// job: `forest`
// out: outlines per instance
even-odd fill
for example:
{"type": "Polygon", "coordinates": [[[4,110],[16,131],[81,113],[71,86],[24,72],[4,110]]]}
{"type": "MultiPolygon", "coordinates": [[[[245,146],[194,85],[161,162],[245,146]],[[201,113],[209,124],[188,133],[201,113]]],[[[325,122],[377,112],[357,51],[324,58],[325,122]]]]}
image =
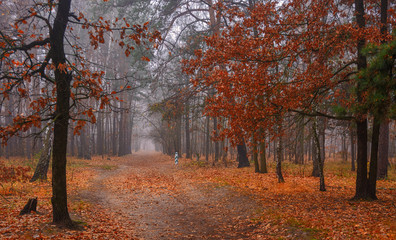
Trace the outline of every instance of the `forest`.
{"type": "Polygon", "coordinates": [[[396,3],[390,0],[101,0],[82,1],[61,0],[4,0],[0,5],[0,239],[396,239],[396,83],[394,70],[396,65],[396,3]]]}

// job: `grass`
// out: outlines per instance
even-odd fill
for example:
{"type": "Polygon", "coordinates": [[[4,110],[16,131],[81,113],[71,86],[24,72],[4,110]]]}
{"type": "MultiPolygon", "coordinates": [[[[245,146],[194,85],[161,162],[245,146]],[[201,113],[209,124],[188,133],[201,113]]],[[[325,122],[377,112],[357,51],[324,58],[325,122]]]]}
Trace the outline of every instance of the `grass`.
{"type": "Polygon", "coordinates": [[[205,161],[200,161],[202,160],[197,161],[193,160],[195,161],[184,161],[183,164],[184,166],[189,167],[201,167],[199,168],[207,167],[209,164],[205,161]]]}
{"type": "Polygon", "coordinates": [[[100,165],[97,167],[99,167],[104,170],[114,170],[118,168],[118,166],[114,165],[100,165]]]}

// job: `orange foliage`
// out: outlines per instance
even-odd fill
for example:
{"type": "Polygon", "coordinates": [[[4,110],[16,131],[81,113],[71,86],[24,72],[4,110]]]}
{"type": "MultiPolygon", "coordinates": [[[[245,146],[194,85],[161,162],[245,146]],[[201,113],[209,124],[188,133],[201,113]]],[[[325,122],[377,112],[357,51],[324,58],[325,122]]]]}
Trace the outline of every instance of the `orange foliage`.
{"type": "MultiPolygon", "coordinates": [[[[381,38],[377,1],[367,1],[369,23],[364,32],[357,28],[354,23],[351,5],[334,0],[328,1],[316,0],[310,1],[294,0],[292,1],[267,1],[258,3],[247,11],[218,4],[218,14],[222,14],[228,23],[222,32],[206,38],[207,50],[200,49],[195,52],[195,58],[184,61],[186,73],[191,75],[193,84],[205,91],[209,88],[215,88],[215,94],[207,100],[206,111],[209,115],[227,118],[228,124],[221,135],[236,140],[243,134],[249,139],[261,129],[268,129],[274,134],[280,134],[271,126],[276,126],[278,120],[290,111],[296,110],[308,113],[316,113],[316,107],[323,104],[349,106],[357,104],[354,94],[341,100],[335,97],[343,97],[339,89],[346,82],[354,83],[352,76],[356,70],[355,60],[356,56],[356,41],[363,35],[368,42],[379,44],[381,38]]],[[[389,17],[391,23],[395,23],[395,14],[389,17]]]]}
{"type": "MultiPolygon", "coordinates": [[[[27,131],[33,126],[41,128],[41,121],[47,121],[54,118],[56,94],[56,84],[51,73],[58,71],[72,76],[70,91],[73,106],[79,105],[72,112],[71,118],[83,120],[79,117],[83,115],[89,116],[84,121],[95,122],[95,117],[92,113],[92,109],[84,109],[80,103],[86,99],[92,99],[100,102],[100,109],[109,104],[110,93],[106,92],[103,83],[104,72],[92,70],[90,63],[86,61],[84,49],[77,45],[70,46],[74,53],[74,60],[70,60],[55,66],[50,61],[51,57],[50,28],[41,27],[41,25],[49,27],[49,22],[43,24],[44,17],[37,15],[53,11],[56,6],[52,1],[45,3],[32,2],[29,11],[9,25],[3,26],[0,42],[2,70],[0,85],[0,95],[2,99],[14,101],[19,100],[27,104],[30,108],[24,111],[25,116],[20,115],[14,116],[14,122],[0,128],[0,137],[4,143],[11,137],[27,131]],[[17,97],[10,99],[10,95],[17,97]],[[42,54],[46,55],[44,61],[42,54]],[[37,30],[39,25],[41,30],[37,30]]],[[[88,21],[82,13],[78,13],[78,20],[82,21],[76,25],[88,30],[90,42],[94,49],[105,42],[105,34],[111,32],[120,32],[120,38],[111,40],[118,42],[120,46],[126,48],[125,54],[129,55],[134,49],[132,42],[143,45],[147,48],[157,41],[161,40],[160,32],[149,30],[149,23],[131,26],[125,18],[121,21],[106,20],[102,16],[96,21],[88,21]]],[[[74,36],[73,27],[76,22],[70,20],[68,30],[74,36]]],[[[82,126],[82,121],[78,121],[76,134],[82,126]]],[[[146,56],[143,61],[150,61],[146,56]]]]}

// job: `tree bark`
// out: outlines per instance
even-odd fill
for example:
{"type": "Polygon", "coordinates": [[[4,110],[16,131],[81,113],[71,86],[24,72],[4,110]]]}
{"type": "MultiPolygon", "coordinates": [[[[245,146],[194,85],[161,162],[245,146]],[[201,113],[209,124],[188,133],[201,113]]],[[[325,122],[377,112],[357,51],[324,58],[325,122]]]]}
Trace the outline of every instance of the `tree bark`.
{"type": "MultiPolygon", "coordinates": [[[[389,120],[386,119],[386,120],[381,123],[380,127],[379,150],[378,161],[379,159],[378,166],[378,173],[377,177],[380,179],[383,179],[387,177],[388,166],[389,164],[388,158],[389,148],[389,120]]],[[[384,37],[388,32],[387,23],[387,20],[388,0],[381,0],[381,33],[384,37]]],[[[390,70],[390,75],[392,75],[392,73],[390,70]]],[[[385,43],[385,40],[381,41],[385,43]]]]}
{"type": "Polygon", "coordinates": [[[260,172],[259,167],[258,157],[258,153],[257,140],[256,142],[255,138],[253,134],[253,152],[252,157],[253,155],[253,160],[254,164],[255,172],[258,173],[260,172]]]}
{"type": "Polygon", "coordinates": [[[299,164],[303,164],[304,162],[304,118],[302,115],[299,120],[298,118],[297,125],[297,129],[296,144],[295,159],[295,163],[299,164]]]}
{"type": "MultiPolygon", "coordinates": [[[[356,191],[354,199],[368,199],[367,186],[368,182],[367,175],[367,118],[365,113],[358,113],[356,117],[357,139],[357,164],[356,187],[356,191]]],[[[367,60],[362,51],[365,45],[365,40],[362,36],[357,42],[357,70],[360,71],[367,67],[367,60]]],[[[355,7],[356,21],[360,30],[365,30],[364,7],[364,0],[355,0],[355,7]]],[[[357,98],[358,104],[362,104],[364,100],[363,99],[363,93],[361,89],[361,84],[358,80],[357,85],[357,98]]]]}
{"type": "Polygon", "coordinates": [[[33,182],[39,179],[42,180],[46,180],[47,178],[47,174],[49,166],[51,155],[51,148],[52,150],[51,141],[51,133],[52,133],[50,129],[49,128],[46,137],[44,146],[42,149],[39,160],[36,167],[33,177],[30,180],[30,182],[33,182]]]}
{"type": "Polygon", "coordinates": [[[38,201],[36,196],[35,198],[30,198],[27,203],[21,211],[19,215],[22,216],[20,215],[28,214],[32,211],[36,212],[37,210],[37,205],[38,201]]]}
{"type": "Polygon", "coordinates": [[[376,195],[376,188],[377,174],[378,154],[378,146],[380,130],[380,119],[376,116],[375,116],[373,121],[373,125],[371,146],[370,167],[369,165],[370,171],[369,170],[368,189],[368,194],[370,198],[374,200],[378,199],[376,195]]]}
{"type": "Polygon", "coordinates": [[[104,127],[103,114],[99,112],[98,111],[97,118],[97,125],[96,123],[97,129],[97,131],[96,146],[97,144],[96,151],[97,154],[102,156],[103,159],[104,151],[104,127]]]}
{"type": "Polygon", "coordinates": [[[117,149],[118,151],[117,145],[118,147],[117,141],[118,143],[117,138],[118,134],[117,133],[117,126],[119,126],[118,120],[118,116],[114,111],[113,114],[113,125],[111,138],[112,138],[111,145],[111,152],[113,156],[116,156],[117,154],[117,149]]]}
{"type": "MultiPolygon", "coordinates": [[[[182,150],[181,146],[182,140],[182,113],[180,112],[178,112],[176,118],[176,141],[175,152],[178,152],[179,157],[182,157],[182,150]]],[[[178,109],[180,109],[179,106],[178,109]]]]}
{"type": "Polygon", "coordinates": [[[250,165],[247,155],[247,151],[245,142],[243,138],[242,138],[237,146],[238,157],[238,168],[247,167],[251,166],[250,165]]]}
{"type": "Polygon", "coordinates": [[[324,161],[323,155],[325,154],[322,154],[320,140],[317,131],[318,131],[317,126],[317,120],[315,119],[314,118],[313,125],[314,140],[316,151],[316,157],[318,160],[319,175],[320,181],[320,188],[319,186],[320,191],[326,191],[324,177],[324,161]]]}
{"type": "Polygon", "coordinates": [[[266,173],[268,172],[267,168],[266,157],[266,150],[265,137],[265,133],[263,129],[260,129],[261,135],[261,140],[259,145],[260,149],[260,157],[259,172],[262,173],[266,173]]]}
{"type": "Polygon", "coordinates": [[[205,139],[206,137],[205,142],[205,159],[208,164],[209,161],[209,155],[210,139],[209,128],[210,120],[209,122],[210,118],[208,115],[206,118],[206,126],[205,139]]]}
{"type": "Polygon", "coordinates": [[[218,120],[216,116],[215,118],[214,116],[213,121],[214,127],[213,125],[214,131],[214,139],[215,137],[214,144],[214,162],[216,162],[217,164],[219,157],[219,141],[217,139],[218,135],[217,120],[218,120]]]}
{"type": "MultiPolygon", "coordinates": [[[[313,135],[312,139],[312,151],[313,167],[312,174],[310,174],[314,177],[320,177],[319,168],[319,164],[320,158],[317,157],[321,155],[318,155],[317,153],[317,149],[318,149],[315,142],[315,138],[313,135]]],[[[315,133],[312,134],[314,135],[315,133]]]]}
{"type": "Polygon", "coordinates": [[[283,154],[282,153],[283,149],[282,136],[279,136],[277,149],[276,158],[277,156],[276,168],[276,172],[278,180],[278,183],[286,182],[285,181],[282,174],[281,166],[283,158],[283,154]]]}
{"type": "Polygon", "coordinates": [[[351,171],[356,171],[355,163],[356,159],[356,155],[355,142],[355,134],[353,129],[350,125],[350,133],[351,149],[351,171]]]}
{"type": "Polygon", "coordinates": [[[383,179],[387,177],[388,173],[388,168],[389,162],[388,158],[389,150],[389,121],[384,121],[380,126],[379,150],[378,161],[378,179],[383,179]]]}
{"type": "Polygon", "coordinates": [[[125,123],[125,119],[126,115],[123,104],[121,104],[122,109],[120,115],[119,127],[118,132],[118,156],[124,156],[125,154],[125,137],[126,131],[125,133],[126,128],[125,123]]]}
{"type": "Polygon", "coordinates": [[[186,153],[186,157],[187,159],[191,159],[192,156],[191,151],[191,145],[190,128],[190,121],[189,112],[190,110],[189,103],[187,100],[185,104],[186,105],[185,116],[185,137],[186,153]]]}
{"type": "Polygon", "coordinates": [[[73,223],[68,213],[67,198],[66,169],[67,157],[66,159],[67,149],[68,130],[69,118],[70,85],[72,78],[72,74],[59,70],[59,64],[65,64],[66,60],[63,43],[65,31],[67,26],[70,9],[71,0],[60,0],[58,6],[57,13],[54,22],[52,31],[50,33],[50,39],[53,64],[55,65],[56,100],[56,107],[54,123],[53,155],[52,170],[52,191],[53,195],[51,201],[53,208],[53,223],[69,227],[73,227],[73,223]]]}

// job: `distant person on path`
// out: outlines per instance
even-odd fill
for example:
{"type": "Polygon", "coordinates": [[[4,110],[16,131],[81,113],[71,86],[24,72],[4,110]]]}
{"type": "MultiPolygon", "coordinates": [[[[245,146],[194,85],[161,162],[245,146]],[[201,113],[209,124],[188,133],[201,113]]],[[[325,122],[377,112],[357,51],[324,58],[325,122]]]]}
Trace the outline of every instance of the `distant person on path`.
{"type": "Polygon", "coordinates": [[[176,167],[178,164],[178,160],[179,156],[178,157],[178,152],[175,152],[175,163],[176,167]]]}

